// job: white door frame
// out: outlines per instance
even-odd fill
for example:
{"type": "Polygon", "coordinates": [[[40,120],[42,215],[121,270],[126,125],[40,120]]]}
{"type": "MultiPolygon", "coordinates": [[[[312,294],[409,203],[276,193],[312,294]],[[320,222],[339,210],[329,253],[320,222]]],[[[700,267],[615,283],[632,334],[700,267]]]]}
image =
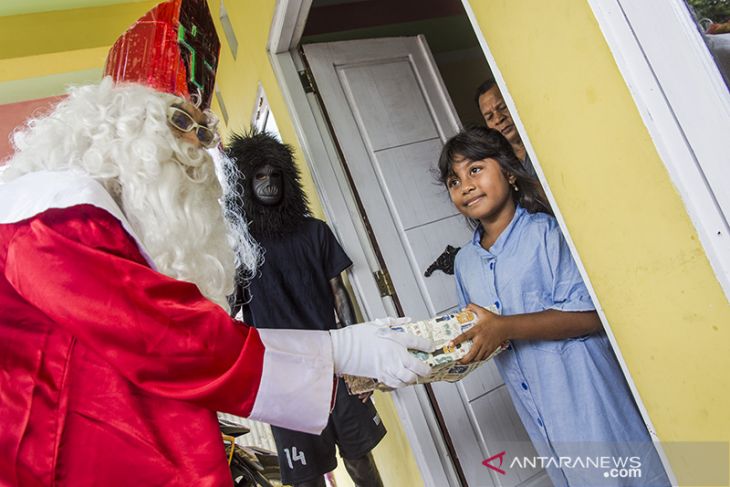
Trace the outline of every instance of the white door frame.
{"type": "MultiPolygon", "coordinates": [[[[396,308],[390,300],[381,296],[372,272],[380,269],[378,258],[369,240],[367,231],[359,213],[356,198],[352,192],[333,139],[320,108],[305,92],[299,77],[302,62],[296,49],[300,41],[312,0],[278,0],[271,27],[267,48],[272,66],[323,206],[326,216],[353,263],[349,276],[357,301],[366,319],[396,315],[396,308]]],[[[433,409],[423,386],[415,386],[391,393],[402,424],[426,486],[461,486],[450,457],[433,409]]]]}
{"type": "MultiPolygon", "coordinates": [[[[569,248],[596,308],[598,314],[640,413],[654,443],[659,455],[673,485],[677,485],[677,482],[649,415],[627,366],[603,309],[568,229],[559,207],[547,181],[538,158],[513,99],[510,94],[503,76],[481,30],[469,0],[461,0],[500,90],[507,105],[530,158],[544,189],[569,248]]],[[[619,0],[588,0],[588,2],[615,1],[619,0]]]]}
{"type": "Polygon", "coordinates": [[[595,16],[658,152],[683,200],[713,269],[726,295],[730,300],[730,162],[726,142],[730,129],[730,94],[717,67],[682,0],[588,0],[595,16]]]}

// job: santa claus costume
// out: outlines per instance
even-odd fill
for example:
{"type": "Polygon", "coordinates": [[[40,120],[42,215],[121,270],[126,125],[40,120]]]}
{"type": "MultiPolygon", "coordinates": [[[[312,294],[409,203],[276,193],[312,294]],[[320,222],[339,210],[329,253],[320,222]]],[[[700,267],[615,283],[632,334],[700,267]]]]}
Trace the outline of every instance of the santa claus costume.
{"type": "Polygon", "coordinates": [[[210,100],[218,46],[207,33],[213,25],[204,0],[173,0],[163,3],[138,22],[113,48],[106,71],[114,76],[97,85],[77,88],[48,115],[31,121],[15,137],[16,153],[1,176],[0,193],[0,485],[44,486],[125,485],[222,485],[231,484],[215,413],[216,409],[303,431],[320,432],[326,424],[333,395],[333,373],[374,376],[394,385],[405,385],[429,370],[407,353],[406,347],[429,348],[430,344],[395,334],[379,324],[358,325],[334,332],[256,330],[229,318],[226,297],[232,291],[236,263],[254,269],[257,259],[242,230],[224,219],[220,204],[223,195],[210,155],[181,135],[191,133],[203,143],[210,143],[211,118],[200,115],[210,100]],[[170,117],[183,111],[194,122],[184,127],[170,117]]]}

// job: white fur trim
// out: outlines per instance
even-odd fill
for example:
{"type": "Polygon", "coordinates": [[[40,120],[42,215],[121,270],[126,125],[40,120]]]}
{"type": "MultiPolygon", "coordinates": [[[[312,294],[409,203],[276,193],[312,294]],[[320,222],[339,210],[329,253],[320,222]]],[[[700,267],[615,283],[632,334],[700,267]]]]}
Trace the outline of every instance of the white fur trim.
{"type": "Polygon", "coordinates": [[[50,209],[68,208],[79,205],[88,204],[104,210],[116,218],[135,241],[150,266],[155,267],[139,239],[119,207],[101,184],[83,172],[70,170],[72,171],[40,171],[29,173],[6,183],[0,183],[0,223],[14,223],[31,218],[50,209]]]}
{"type": "Polygon", "coordinates": [[[250,418],[285,428],[319,435],[327,424],[333,396],[334,374],[331,340],[328,332],[321,331],[265,329],[257,329],[265,348],[262,374],[258,393],[251,413],[250,418]]]}

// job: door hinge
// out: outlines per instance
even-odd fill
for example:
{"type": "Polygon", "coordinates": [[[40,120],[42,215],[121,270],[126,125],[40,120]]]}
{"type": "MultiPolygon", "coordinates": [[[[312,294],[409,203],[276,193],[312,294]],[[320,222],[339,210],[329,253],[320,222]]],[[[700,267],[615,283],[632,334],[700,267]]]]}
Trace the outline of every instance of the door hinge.
{"type": "Polygon", "coordinates": [[[383,270],[379,270],[373,273],[380,293],[381,297],[395,296],[395,290],[390,276],[388,272],[383,270]]]}
{"type": "Polygon", "coordinates": [[[309,69],[305,69],[298,72],[300,81],[304,89],[305,93],[316,93],[314,86],[314,80],[311,72],[309,69]]]}

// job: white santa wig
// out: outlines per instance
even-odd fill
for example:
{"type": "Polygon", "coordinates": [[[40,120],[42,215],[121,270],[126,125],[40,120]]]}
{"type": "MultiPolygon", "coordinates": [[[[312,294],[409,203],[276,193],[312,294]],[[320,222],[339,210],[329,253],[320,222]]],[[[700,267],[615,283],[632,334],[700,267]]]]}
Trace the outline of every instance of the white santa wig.
{"type": "MultiPolygon", "coordinates": [[[[1,178],[8,180],[39,170],[81,170],[101,182],[121,207],[159,271],[174,278],[194,283],[206,297],[228,309],[227,296],[233,292],[237,265],[243,269],[243,274],[255,272],[259,258],[258,248],[249,235],[239,209],[227,207],[239,198],[224,196],[211,155],[175,135],[167,121],[167,107],[182,101],[177,97],[135,84],[115,84],[107,77],[100,84],[77,87],[46,116],[30,120],[12,135],[15,152],[1,178]]],[[[218,174],[228,178],[236,167],[222,156],[219,160],[218,174]]]]}

